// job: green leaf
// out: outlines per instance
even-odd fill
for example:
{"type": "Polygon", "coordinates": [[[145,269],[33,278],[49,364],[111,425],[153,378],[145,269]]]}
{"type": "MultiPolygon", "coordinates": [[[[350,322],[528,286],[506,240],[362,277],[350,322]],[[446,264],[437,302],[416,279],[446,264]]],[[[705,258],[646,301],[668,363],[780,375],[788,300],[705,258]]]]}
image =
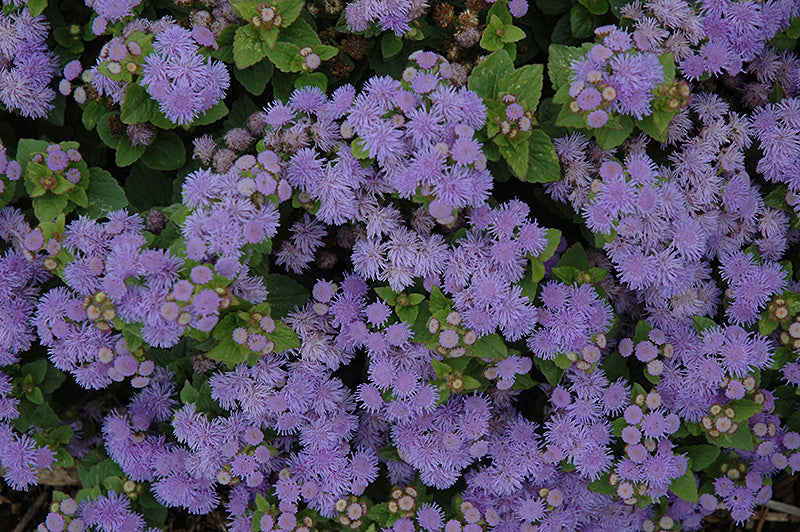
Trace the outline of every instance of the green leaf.
{"type": "Polygon", "coordinates": [[[115,320],[115,327],[121,329],[129,350],[133,351],[139,348],[144,342],[141,330],[141,324],[135,323],[126,323],[121,320],[115,320]]]}
{"type": "Polygon", "coordinates": [[[111,131],[109,119],[117,113],[105,113],[99,120],[97,123],[97,133],[101,140],[110,148],[116,149],[119,145],[120,137],[114,135],[111,131]]]}
{"type": "Polygon", "coordinates": [[[609,380],[616,380],[620,378],[628,379],[629,373],[626,360],[618,353],[610,353],[602,363],[601,366],[609,380]]]}
{"type": "Polygon", "coordinates": [[[321,72],[304,72],[295,79],[294,85],[296,89],[306,86],[312,86],[320,88],[324,93],[327,89],[327,84],[328,80],[326,75],[321,72]]]}
{"type": "Polygon", "coordinates": [[[370,158],[368,152],[364,146],[363,140],[356,136],[350,144],[351,151],[353,155],[356,159],[362,160],[366,160],[370,158]]]}
{"type": "Polygon", "coordinates": [[[66,468],[74,467],[75,462],[74,458],[70,455],[68,450],[62,447],[56,450],[55,459],[56,465],[66,468]]]}
{"type": "Polygon", "coordinates": [[[578,273],[579,273],[577,269],[572,267],[556,266],[552,268],[552,273],[553,277],[565,284],[575,284],[578,273]]]}
{"type": "Polygon", "coordinates": [[[501,337],[496,334],[490,334],[481,337],[473,344],[466,349],[468,356],[484,358],[503,359],[508,357],[508,349],[501,337]]]}
{"type": "Polygon", "coordinates": [[[180,398],[182,403],[186,404],[191,403],[196,403],[199,395],[198,391],[194,388],[187,379],[180,393],[180,398]]]}
{"type": "Polygon", "coordinates": [[[31,16],[35,17],[39,15],[44,11],[48,4],[48,0],[28,0],[27,5],[30,12],[31,16]]]}
{"type": "Polygon", "coordinates": [[[519,103],[528,110],[535,111],[538,105],[541,96],[543,81],[543,65],[527,65],[510,72],[502,77],[498,85],[500,91],[515,95],[519,103]]]}
{"type": "Polygon", "coordinates": [[[196,126],[207,125],[215,122],[229,114],[229,110],[224,101],[221,100],[203,114],[191,122],[191,126],[196,126]]]}
{"type": "Polygon", "coordinates": [[[773,332],[778,326],[778,322],[767,315],[760,317],[759,324],[759,333],[764,336],[767,336],[773,332]]]}
{"type": "Polygon", "coordinates": [[[378,456],[384,460],[399,461],[401,460],[397,450],[393,445],[389,445],[382,448],[378,450],[378,456]]]}
{"type": "Polygon", "coordinates": [[[544,278],[546,271],[543,261],[537,258],[531,257],[531,273],[530,280],[532,284],[527,286],[523,285],[523,294],[532,301],[534,300],[537,292],[538,282],[544,278]]]}
{"type": "Polygon", "coordinates": [[[261,494],[257,494],[256,497],[256,504],[258,511],[259,511],[263,512],[267,510],[268,506],[268,502],[267,501],[261,494]]]}
{"type": "Polygon", "coordinates": [[[31,375],[34,384],[40,384],[44,380],[48,367],[48,363],[46,359],[40,359],[33,362],[26,364],[22,368],[23,375],[31,375]]]}
{"type": "Polygon", "coordinates": [[[754,451],[754,445],[753,436],[748,423],[741,423],[734,434],[724,433],[716,438],[712,438],[706,434],[706,437],[709,442],[720,447],[727,448],[739,449],[747,451],[754,451]]]}
{"type": "Polygon", "coordinates": [[[507,74],[513,70],[513,62],[508,53],[504,50],[498,50],[493,53],[487,58],[476,66],[469,77],[468,84],[469,89],[475,92],[483,98],[498,99],[499,97],[500,80],[507,74]]]}
{"type": "Polygon", "coordinates": [[[272,306],[272,318],[281,318],[285,316],[297,306],[304,304],[309,299],[309,291],[304,287],[292,279],[284,275],[278,274],[268,274],[264,279],[268,292],[268,301],[272,306]]]}
{"type": "Polygon", "coordinates": [[[273,28],[259,27],[257,33],[265,45],[266,45],[267,51],[275,47],[277,41],[281,31],[277,28],[273,28]]]}
{"type": "Polygon", "coordinates": [[[591,14],[583,5],[573,5],[573,6],[570,12],[570,25],[574,37],[581,39],[591,37],[594,33],[594,29],[599,26],[599,18],[591,14]]]}
{"type": "Polygon", "coordinates": [[[591,266],[588,257],[583,247],[580,243],[575,243],[564,252],[558,261],[557,266],[561,267],[570,266],[580,271],[590,270],[591,266]]]}
{"type": "Polygon", "coordinates": [[[559,384],[565,371],[556,365],[554,361],[542,359],[538,357],[534,357],[534,361],[536,365],[545,377],[550,385],[555,386],[559,384]]]}
{"type": "Polygon", "coordinates": [[[40,405],[44,403],[44,397],[40,388],[34,387],[32,391],[26,394],[26,399],[35,404],[40,405]]]}
{"type": "Polygon", "coordinates": [[[522,140],[518,138],[511,141],[501,136],[495,138],[495,142],[498,146],[503,157],[511,168],[513,174],[519,179],[523,179],[527,176],[530,157],[530,149],[529,144],[526,140],[522,140]]]}
{"type": "Polygon", "coordinates": [[[275,343],[274,353],[279,353],[291,349],[300,348],[300,340],[294,331],[284,323],[281,321],[276,321],[276,329],[267,336],[275,343]]]}
{"type": "Polygon", "coordinates": [[[159,106],[155,108],[151,122],[155,126],[162,129],[169,130],[177,128],[178,124],[174,122],[167,118],[159,106]]]}
{"type": "Polygon", "coordinates": [[[100,168],[93,167],[89,169],[90,175],[90,181],[87,193],[89,204],[87,211],[88,216],[92,218],[100,218],[109,212],[121,209],[128,205],[128,201],[122,188],[110,173],[100,168]]]}
{"type": "Polygon", "coordinates": [[[600,147],[604,150],[610,150],[618,146],[630,136],[634,128],[633,122],[628,116],[611,116],[606,124],[601,128],[595,130],[595,136],[600,147]]]}
{"type": "Polygon", "coordinates": [[[374,288],[374,290],[378,296],[382,298],[385,302],[391,306],[393,306],[396,304],[396,300],[397,294],[388,286],[380,286],[374,288]]]}
{"type": "Polygon", "coordinates": [[[678,452],[681,453],[686,453],[691,462],[691,471],[703,471],[716,461],[719,456],[721,451],[719,447],[712,445],[694,445],[686,447],[680,448],[678,452]]]}
{"type": "Polygon", "coordinates": [[[451,301],[442,293],[438,286],[434,285],[432,288],[430,296],[430,310],[433,315],[441,313],[445,314],[450,312],[452,305],[451,301]]]}
{"type": "Polygon", "coordinates": [[[49,143],[44,141],[23,138],[18,141],[17,148],[17,154],[16,158],[25,173],[26,169],[33,156],[37,153],[44,153],[49,143]]]}
{"type": "Polygon", "coordinates": [[[504,2],[493,2],[487,14],[486,19],[489,20],[493,16],[497,16],[501,20],[503,24],[512,24],[513,18],[507,4],[504,2]]]}
{"type": "Polygon", "coordinates": [[[556,366],[563,370],[569,369],[572,365],[572,363],[567,357],[564,353],[559,353],[554,360],[556,366]]]}
{"type": "Polygon", "coordinates": [[[639,320],[637,323],[633,339],[634,343],[637,343],[648,339],[650,331],[654,328],[645,320],[639,320]]]}
{"type": "Polygon", "coordinates": [[[247,348],[234,342],[231,335],[223,337],[218,345],[206,354],[207,357],[218,361],[235,364],[246,361],[250,352],[247,348]]]}
{"type": "Polygon", "coordinates": [[[569,84],[569,79],[572,74],[571,64],[581,58],[585,55],[585,51],[580,48],[556,44],[552,44],[549,48],[548,75],[553,85],[554,90],[558,91],[561,86],[569,84]]]}
{"type": "Polygon", "coordinates": [[[660,56],[659,56],[658,60],[662,66],[665,82],[671,80],[675,77],[675,66],[674,55],[671,51],[660,56]]]}
{"type": "Polygon", "coordinates": [[[54,441],[61,444],[68,444],[72,438],[73,434],[73,429],[68,425],[63,425],[54,429],[49,432],[49,437],[54,441]]]}
{"type": "Polygon", "coordinates": [[[636,125],[652,138],[662,143],[666,142],[666,138],[670,122],[676,113],[663,110],[655,109],[652,114],[645,117],[641,120],[637,121],[636,125]]]}
{"type": "Polygon", "coordinates": [[[140,163],[133,166],[125,186],[126,194],[131,205],[141,212],[157,206],[165,206],[171,204],[172,190],[172,181],[165,176],[162,172],[150,169],[140,163]]]}
{"type": "Polygon", "coordinates": [[[476,379],[468,375],[462,375],[461,379],[463,383],[462,391],[469,391],[478,389],[482,387],[481,382],[476,379]]]}
{"type": "Polygon", "coordinates": [[[535,258],[543,262],[549,260],[553,256],[561,241],[562,233],[560,230],[551,228],[546,230],[547,245],[543,251],[535,258]]]}
{"type": "Polygon", "coordinates": [[[148,122],[152,119],[155,107],[155,103],[150,97],[145,88],[137,83],[131,83],[127,87],[122,105],[120,118],[123,123],[128,124],[132,124],[148,122]]]}
{"type": "Polygon", "coordinates": [[[303,18],[298,18],[291,26],[280,31],[280,37],[281,41],[292,43],[296,45],[300,48],[308,46],[314,48],[321,44],[318,34],[312,25],[303,18]]]}
{"type": "Polygon", "coordinates": [[[589,12],[595,15],[601,15],[605,13],[609,10],[609,5],[607,0],[579,0],[580,4],[586,7],[589,12]]]}
{"type": "Polygon", "coordinates": [[[423,294],[415,293],[409,293],[408,296],[411,305],[417,305],[423,301],[425,300],[425,296],[423,294]]]}
{"type": "Polygon", "coordinates": [[[450,366],[442,362],[432,358],[431,362],[436,375],[437,379],[443,379],[445,376],[450,374],[454,370],[450,366]]]}
{"type": "Polygon", "coordinates": [[[278,41],[273,49],[267,49],[266,55],[269,59],[277,68],[283,72],[288,72],[299,71],[300,69],[293,66],[294,59],[300,57],[299,54],[300,48],[296,45],[292,43],[282,41],[278,41]]]}
{"type": "Polygon", "coordinates": [[[55,392],[66,379],[66,377],[62,371],[51,365],[47,364],[46,372],[43,381],[38,385],[44,394],[49,394],[55,392]]]}
{"type": "Polygon", "coordinates": [[[138,496],[137,501],[142,508],[142,514],[147,524],[157,529],[163,529],[165,524],[168,513],[167,509],[157,501],[150,491],[145,491],[138,496]]]}
{"type": "Polygon", "coordinates": [[[730,407],[734,409],[735,415],[732,421],[739,423],[743,423],[744,422],[754,415],[762,412],[764,405],[748,399],[737,399],[739,400],[734,400],[728,403],[725,407],[730,407]]]}
{"type": "Polygon", "coordinates": [[[480,42],[480,46],[487,51],[496,51],[502,49],[504,45],[500,35],[504,28],[504,24],[498,16],[493,14],[488,16],[489,22],[482,35],[480,42]]]}
{"type": "Polygon", "coordinates": [[[184,145],[179,136],[175,133],[171,131],[159,131],[152,143],[147,149],[143,155],[141,160],[149,167],[158,170],[175,170],[181,167],[185,162],[185,150],[184,145]]]}
{"type": "Polygon", "coordinates": [[[402,50],[403,44],[402,38],[391,32],[385,32],[381,40],[381,50],[383,58],[386,60],[390,59],[398,54],[402,50]]]}
{"type": "Polygon", "coordinates": [[[257,63],[265,58],[269,49],[267,45],[254,27],[247,25],[239,28],[235,34],[233,48],[234,60],[238,69],[244,69],[257,63]]]}
{"type": "Polygon", "coordinates": [[[304,0],[274,0],[274,4],[276,7],[283,20],[281,24],[284,28],[289,26],[299,17],[304,5],[304,0]]]}
{"type": "Polygon", "coordinates": [[[679,497],[690,502],[697,503],[699,495],[695,478],[691,471],[687,470],[684,475],[673,480],[670,486],[670,491],[679,497]]]}
{"type": "Polygon", "coordinates": [[[261,3],[253,0],[231,0],[230,5],[239,16],[245,20],[250,21],[255,16],[259,15],[258,9],[261,3]]]}
{"type": "Polygon", "coordinates": [[[388,508],[388,503],[379,503],[381,504],[376,504],[370,507],[366,516],[371,520],[377,523],[382,527],[385,527],[390,517],[390,514],[388,508]]]}
{"type": "Polygon", "coordinates": [[[262,94],[271,78],[274,70],[273,64],[266,59],[262,59],[251,66],[243,70],[238,69],[234,70],[234,76],[245,88],[250,93],[257,96],[262,94]]]}
{"type": "Polygon", "coordinates": [[[54,220],[66,209],[68,200],[65,196],[61,195],[57,196],[51,193],[46,194],[46,195],[33,199],[34,213],[37,219],[43,222],[50,222],[54,220]]]}
{"type": "Polygon", "coordinates": [[[528,172],[525,178],[527,182],[537,183],[558,181],[561,177],[561,166],[552,141],[550,137],[540,129],[533,129],[528,140],[529,152],[528,172]]]}
{"type": "Polygon", "coordinates": [[[717,323],[713,320],[709,318],[701,316],[694,316],[693,320],[696,330],[698,334],[702,335],[705,330],[710,328],[717,327],[717,323]]]}
{"type": "Polygon", "coordinates": [[[568,105],[562,105],[556,118],[555,125],[558,126],[576,128],[587,128],[586,119],[584,113],[571,111],[568,105]]]}
{"type": "Polygon", "coordinates": [[[101,451],[97,450],[92,450],[78,462],[77,471],[81,483],[88,488],[98,486],[106,478],[110,476],[123,476],[124,472],[114,461],[109,458],[101,451]]]}
{"type": "Polygon", "coordinates": [[[129,138],[126,136],[121,138],[116,150],[115,161],[116,165],[120,167],[125,167],[131,165],[141,158],[148,147],[140,145],[136,146],[133,146],[129,138]]]}
{"type": "Polygon", "coordinates": [[[524,39],[526,35],[524,31],[520,28],[510,24],[506,24],[502,29],[502,33],[500,34],[500,38],[503,43],[513,43],[524,39]]]}
{"type": "Polygon", "coordinates": [[[616,495],[616,488],[610,484],[609,479],[609,474],[606,474],[596,480],[592,482],[588,485],[588,489],[597,493],[608,495],[616,495]]]}
{"type": "Polygon", "coordinates": [[[400,319],[410,325],[414,325],[419,309],[417,306],[401,307],[399,306],[395,308],[396,314],[400,319]]]}
{"type": "Polygon", "coordinates": [[[318,45],[313,48],[314,51],[323,61],[328,60],[334,57],[339,53],[339,49],[337,47],[328,45],[318,45]]]}
{"type": "Polygon", "coordinates": [[[539,384],[531,378],[529,374],[519,374],[515,377],[515,381],[511,389],[524,390],[530,389],[539,384]]]}

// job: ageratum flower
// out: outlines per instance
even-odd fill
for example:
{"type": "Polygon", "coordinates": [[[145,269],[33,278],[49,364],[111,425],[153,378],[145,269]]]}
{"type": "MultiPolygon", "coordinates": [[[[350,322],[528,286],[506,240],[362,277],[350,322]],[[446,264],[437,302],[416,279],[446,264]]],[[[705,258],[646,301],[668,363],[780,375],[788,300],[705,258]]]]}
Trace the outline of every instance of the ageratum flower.
{"type": "Polygon", "coordinates": [[[140,82],[154,99],[159,102],[160,109],[170,121],[179,124],[189,124],[198,116],[207,111],[223,98],[230,83],[229,75],[223,63],[209,60],[199,53],[198,46],[190,31],[173,24],[163,29],[157,34],[153,44],[154,50],[147,58],[144,65],[144,73],[140,82]]]}
{"type": "Polygon", "coordinates": [[[48,35],[49,26],[43,15],[32,17],[27,7],[15,14],[9,15],[0,13],[0,101],[8,110],[17,111],[25,117],[44,118],[53,108],[52,101],[56,93],[48,86],[58,70],[58,62],[54,54],[48,50],[45,40],[48,35]]]}
{"type": "Polygon", "coordinates": [[[664,81],[664,72],[657,55],[636,48],[629,34],[623,30],[610,26],[597,29],[597,34],[603,36],[603,41],[592,48],[585,57],[572,65],[573,76],[568,93],[574,100],[569,104],[573,112],[586,113],[589,127],[596,128],[602,127],[609,119],[609,111],[641,119],[651,113],[651,104],[656,86],[664,81]]]}

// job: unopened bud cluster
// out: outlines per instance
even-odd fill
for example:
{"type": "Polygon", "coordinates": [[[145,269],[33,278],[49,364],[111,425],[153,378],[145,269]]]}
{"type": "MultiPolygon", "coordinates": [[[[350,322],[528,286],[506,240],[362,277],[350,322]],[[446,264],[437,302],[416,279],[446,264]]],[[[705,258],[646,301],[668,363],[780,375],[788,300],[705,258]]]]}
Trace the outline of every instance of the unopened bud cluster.
{"type": "Polygon", "coordinates": [[[437,340],[435,348],[436,352],[445,357],[454,358],[459,358],[465,355],[468,347],[474,344],[477,340],[477,334],[473,331],[462,326],[462,318],[459,312],[455,311],[450,311],[443,322],[434,316],[429,319],[427,323],[428,332],[433,335],[437,340]]]}
{"type": "Polygon", "coordinates": [[[146,55],[152,50],[152,35],[147,35],[139,30],[125,37],[116,37],[105,44],[100,54],[100,59],[108,73],[115,77],[125,75],[134,75],[141,74],[146,55]]]}
{"type": "Polygon", "coordinates": [[[48,145],[44,153],[34,153],[26,169],[27,178],[34,188],[30,193],[31,198],[38,198],[48,192],[58,195],[68,194],[76,203],[87,205],[84,192],[80,197],[74,196],[76,185],[80,184],[82,189],[89,185],[84,177],[88,176],[88,168],[77,148],[79,144],[72,142],[67,143],[55,144],[48,145]]]}
{"type": "Polygon", "coordinates": [[[709,409],[709,413],[701,418],[701,426],[706,430],[709,437],[713,438],[717,438],[724,434],[734,434],[739,428],[739,423],[732,421],[736,416],[736,411],[733,407],[729,406],[724,407],[718,404],[714,404],[709,409]]]}
{"type": "Polygon", "coordinates": [[[335,508],[338,513],[337,521],[342,525],[352,530],[356,530],[364,524],[364,519],[367,515],[368,507],[367,503],[352,495],[347,498],[338,499],[335,508]]]}
{"type": "Polygon", "coordinates": [[[602,350],[607,346],[607,339],[604,333],[598,333],[592,337],[592,343],[586,345],[579,353],[572,351],[566,353],[567,359],[578,369],[588,372],[600,361],[602,350]]]}
{"type": "Polygon", "coordinates": [[[252,17],[250,21],[254,27],[258,29],[263,27],[268,30],[279,28],[283,25],[283,17],[278,13],[277,9],[274,5],[266,4],[262,4],[258,9],[257,14],[252,17]]]}
{"type": "Polygon", "coordinates": [[[400,514],[401,517],[411,517],[416,513],[418,492],[415,488],[410,486],[405,488],[394,487],[391,493],[391,498],[388,503],[388,509],[391,514],[400,514]]]}
{"type": "Polygon", "coordinates": [[[241,312],[237,314],[242,320],[248,323],[248,327],[238,327],[232,332],[233,341],[238,344],[245,345],[251,350],[266,355],[274,352],[275,346],[275,342],[268,336],[276,330],[275,320],[269,316],[265,316],[257,312],[247,313],[241,312]]]}
{"type": "Polygon", "coordinates": [[[684,80],[671,80],[658,86],[654,91],[655,96],[654,101],[654,106],[658,106],[670,111],[679,111],[685,109],[689,104],[691,96],[691,91],[688,83],[684,80]]]}
{"type": "Polygon", "coordinates": [[[249,199],[253,204],[260,206],[270,201],[276,204],[287,200],[292,197],[292,188],[284,178],[280,177],[281,167],[280,157],[270,149],[259,153],[257,157],[249,154],[239,157],[234,164],[235,168],[240,171],[237,188],[240,195],[249,199]]]}
{"type": "Polygon", "coordinates": [[[218,312],[229,308],[235,299],[227,287],[221,286],[216,286],[214,271],[209,266],[199,265],[191,268],[190,280],[182,280],[175,283],[172,290],[166,297],[160,308],[160,315],[165,321],[176,323],[182,327],[193,327],[200,331],[208,332],[219,322],[218,312]]]}
{"type": "Polygon", "coordinates": [[[50,504],[48,513],[44,522],[38,525],[37,532],[82,532],[87,529],[85,523],[78,515],[78,509],[79,505],[76,500],[60,492],[54,492],[55,501],[50,504]]]}
{"type": "Polygon", "coordinates": [[[665,515],[656,520],[646,519],[642,525],[642,530],[646,532],[665,532],[682,530],[682,527],[672,517],[665,515]]]}
{"type": "Polygon", "coordinates": [[[628,338],[621,340],[619,346],[619,351],[622,356],[627,358],[634,354],[639,361],[646,364],[647,371],[650,375],[658,377],[662,375],[665,365],[665,361],[671,360],[674,356],[675,352],[673,344],[669,342],[663,332],[659,329],[654,328],[648,332],[647,338],[634,344],[634,341],[628,338]]]}
{"type": "Polygon", "coordinates": [[[116,311],[112,301],[107,296],[103,291],[98,291],[92,296],[85,296],[82,302],[82,306],[86,311],[87,317],[97,329],[104,331],[108,331],[112,328],[114,319],[116,316],[116,311]]]}
{"type": "Polygon", "coordinates": [[[501,134],[512,140],[518,137],[522,131],[522,133],[530,131],[531,127],[536,121],[531,111],[524,108],[517,100],[516,96],[512,94],[505,94],[502,98],[503,103],[506,104],[505,113],[505,118],[495,117],[494,120],[498,126],[501,134]]]}

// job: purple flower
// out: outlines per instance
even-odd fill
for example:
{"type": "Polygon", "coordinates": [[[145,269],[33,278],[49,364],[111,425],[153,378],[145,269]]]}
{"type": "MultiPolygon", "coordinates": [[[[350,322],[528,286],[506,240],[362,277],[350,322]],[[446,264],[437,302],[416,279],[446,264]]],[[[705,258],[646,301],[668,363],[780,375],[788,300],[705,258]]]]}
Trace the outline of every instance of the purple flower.
{"type": "Polygon", "coordinates": [[[176,25],[172,25],[158,33],[153,44],[155,52],[147,57],[144,66],[144,73],[140,82],[159,103],[159,108],[171,122],[182,124],[189,124],[199,115],[209,109],[221,99],[229,85],[229,74],[223,64],[207,60],[198,53],[197,45],[191,36],[191,32],[176,25]]]}

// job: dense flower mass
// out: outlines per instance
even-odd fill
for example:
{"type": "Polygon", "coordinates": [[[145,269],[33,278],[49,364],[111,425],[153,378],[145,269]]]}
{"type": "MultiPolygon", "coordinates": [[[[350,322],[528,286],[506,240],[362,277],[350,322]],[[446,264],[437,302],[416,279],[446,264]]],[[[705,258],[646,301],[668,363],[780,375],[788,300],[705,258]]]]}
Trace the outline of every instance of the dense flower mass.
{"type": "Polygon", "coordinates": [[[46,42],[49,31],[49,24],[43,15],[33,17],[27,7],[13,14],[0,13],[0,101],[8,110],[17,111],[25,117],[40,118],[46,117],[53,108],[54,90],[48,86],[56,74],[58,66],[58,59],[49,49],[46,42]]]}
{"type": "Polygon", "coordinates": [[[587,124],[592,128],[600,128],[607,123],[610,111],[641,118],[651,113],[651,103],[653,92],[657,85],[665,81],[663,68],[657,55],[637,48],[637,43],[627,31],[613,27],[606,27],[595,30],[603,39],[601,44],[592,47],[584,59],[572,65],[574,76],[570,85],[569,94],[575,101],[569,105],[572,111],[586,113],[587,124]]]}
{"type": "Polygon", "coordinates": [[[612,532],[697,531],[718,508],[739,525],[774,499],[773,476],[800,472],[800,273],[800,71],[797,0],[636,0],[625,3],[504,0],[455,3],[409,0],[140,2],[136,0],[92,0],[69,14],[59,3],[8,1],[0,15],[0,390],[0,472],[7,487],[22,491],[56,482],[38,532],[156,532],[212,519],[231,532],[335,530],[369,532],[612,532]]]}
{"type": "Polygon", "coordinates": [[[161,110],[169,121],[182,125],[190,123],[199,115],[211,109],[223,96],[230,83],[229,73],[222,63],[209,60],[199,53],[198,42],[203,41],[195,33],[175,25],[170,25],[154,32],[153,51],[147,58],[143,67],[142,85],[146,86],[149,94],[158,102],[161,110]]]}

